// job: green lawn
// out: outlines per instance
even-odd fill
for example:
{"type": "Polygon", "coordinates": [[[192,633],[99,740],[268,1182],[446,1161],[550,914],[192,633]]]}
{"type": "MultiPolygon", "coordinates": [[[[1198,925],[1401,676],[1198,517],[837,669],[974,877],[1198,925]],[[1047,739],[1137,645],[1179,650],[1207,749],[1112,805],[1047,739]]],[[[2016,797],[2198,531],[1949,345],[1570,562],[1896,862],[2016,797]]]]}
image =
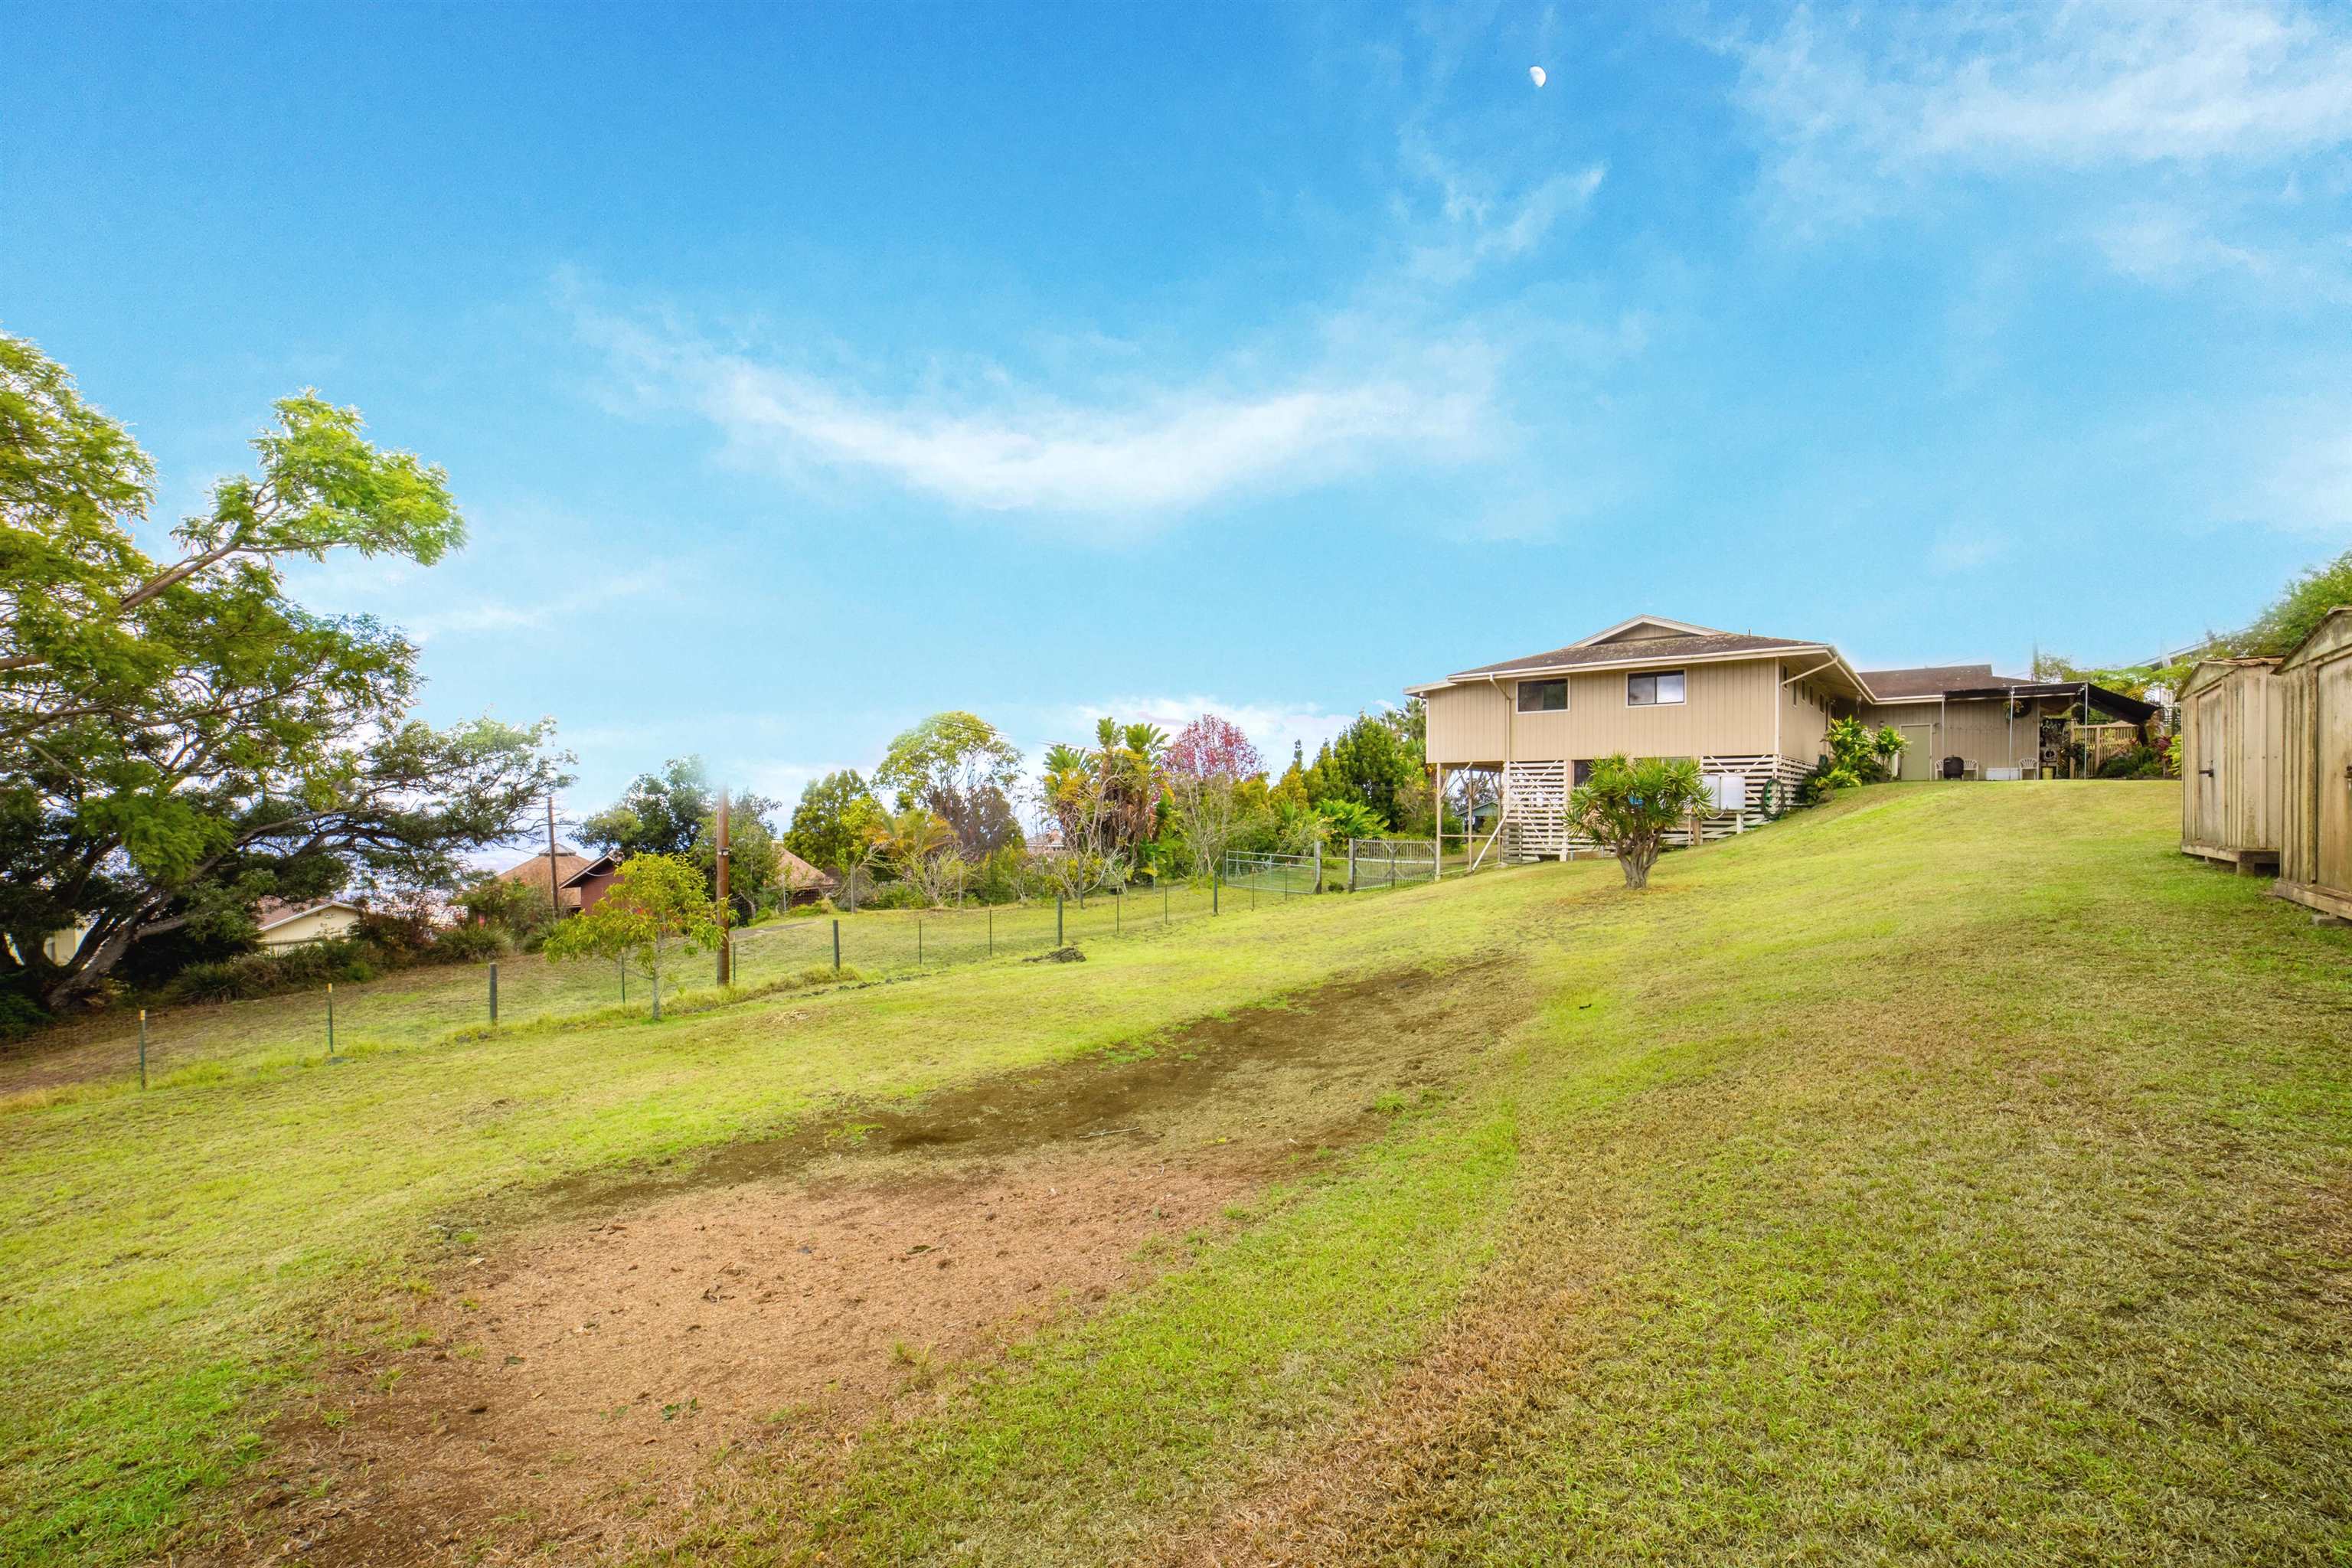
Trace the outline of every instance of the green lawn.
{"type": "Polygon", "coordinates": [[[846,1459],[721,1458],[672,1552],[678,1561],[1116,1562],[1195,1551],[1220,1559],[1493,1562],[2342,1562],[2352,1559],[2352,938],[2172,852],[2178,797],[2165,785],[2033,784],[1884,787],[1661,866],[1646,896],[1625,895],[1611,865],[1549,866],[1365,899],[1315,899],[1090,947],[1087,964],[981,963],[913,984],[757,1000],[667,1022],[408,1046],[334,1067],[259,1065],[228,1080],[19,1109],[0,1121],[0,1364],[16,1386],[0,1423],[0,1552],[17,1561],[131,1558],[215,1508],[276,1383],[300,1372],[313,1323],[340,1303],[430,1265],[449,1228],[514,1224],[553,1181],[784,1126],[844,1097],[894,1097],[1102,1048],[1347,973],[1456,969],[1478,1048],[1454,1041],[1446,1090],[1397,1116],[1392,1131],[1158,1281],[1032,1341],[918,1419],[876,1431],[846,1459]]]}

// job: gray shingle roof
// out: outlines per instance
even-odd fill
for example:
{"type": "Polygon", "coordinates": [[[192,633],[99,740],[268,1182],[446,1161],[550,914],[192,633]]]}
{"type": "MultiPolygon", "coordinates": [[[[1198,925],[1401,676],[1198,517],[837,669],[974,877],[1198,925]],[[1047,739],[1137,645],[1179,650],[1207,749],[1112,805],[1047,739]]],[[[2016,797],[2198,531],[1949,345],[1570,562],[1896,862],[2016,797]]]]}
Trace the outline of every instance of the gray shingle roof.
{"type": "Polygon", "coordinates": [[[1938,666],[1858,672],[1870,691],[1881,700],[1940,696],[1956,689],[1978,689],[2012,683],[2023,683],[2022,679],[1996,675],[1990,664],[1938,666]]]}
{"type": "Polygon", "coordinates": [[[1456,672],[1451,679],[1587,665],[1634,661],[1661,661],[1744,652],[1763,652],[1827,646],[1819,642],[1728,633],[1716,633],[1701,636],[1682,636],[1565,647],[1456,672]]]}

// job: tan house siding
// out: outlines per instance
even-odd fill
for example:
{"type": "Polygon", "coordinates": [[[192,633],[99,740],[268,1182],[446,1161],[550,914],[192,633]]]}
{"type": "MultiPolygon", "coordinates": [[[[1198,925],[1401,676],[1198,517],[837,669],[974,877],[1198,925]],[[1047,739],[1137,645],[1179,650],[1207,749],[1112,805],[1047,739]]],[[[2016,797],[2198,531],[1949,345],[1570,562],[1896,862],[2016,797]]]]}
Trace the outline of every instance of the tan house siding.
{"type": "Polygon", "coordinates": [[[1458,686],[1429,693],[1425,699],[1427,758],[1430,763],[1448,764],[1506,761],[1506,726],[1512,686],[1507,680],[1492,687],[1483,684],[1458,686]]]}
{"type": "Polygon", "coordinates": [[[261,933],[258,939],[260,945],[272,948],[296,945],[345,935],[357,924],[358,914],[347,907],[331,905],[298,915],[261,933]]]}
{"type": "Polygon", "coordinates": [[[2008,701],[1999,700],[1932,700],[1864,705],[1860,715],[1868,726],[1895,726],[1914,742],[1913,750],[1902,760],[1905,777],[1940,777],[1942,758],[1958,755],[1980,769],[2017,767],[2032,771],[2039,762],[2039,718],[2030,712],[2010,720],[2008,701]],[[1924,739],[1926,752],[1917,750],[1924,739]]]}
{"type": "MultiPolygon", "coordinates": [[[[1782,666],[1769,659],[1662,664],[1642,670],[1613,668],[1530,679],[1567,679],[1570,703],[1565,710],[1517,712],[1517,679],[1509,678],[1449,688],[1427,695],[1427,756],[1431,763],[1452,766],[1478,763],[1586,760],[1621,752],[1633,756],[1775,755],[1775,712],[1782,666]],[[1634,707],[1627,702],[1627,676],[1679,668],[1685,676],[1685,699],[1680,703],[1634,707]]],[[[1811,761],[1828,720],[1819,704],[1828,699],[1810,690],[1781,715],[1778,754],[1811,761]]]]}

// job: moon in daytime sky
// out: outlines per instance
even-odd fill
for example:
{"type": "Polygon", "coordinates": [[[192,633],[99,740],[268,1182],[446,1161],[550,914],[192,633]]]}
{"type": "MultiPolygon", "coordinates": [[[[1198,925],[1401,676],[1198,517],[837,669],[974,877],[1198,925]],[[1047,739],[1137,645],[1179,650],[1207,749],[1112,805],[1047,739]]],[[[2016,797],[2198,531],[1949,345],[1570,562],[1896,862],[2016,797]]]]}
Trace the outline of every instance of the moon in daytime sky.
{"type": "Polygon", "coordinates": [[[1529,68],[1528,75],[1534,86],[1539,89],[1545,85],[1548,79],[1545,69],[1540,65],[1529,68]]]}

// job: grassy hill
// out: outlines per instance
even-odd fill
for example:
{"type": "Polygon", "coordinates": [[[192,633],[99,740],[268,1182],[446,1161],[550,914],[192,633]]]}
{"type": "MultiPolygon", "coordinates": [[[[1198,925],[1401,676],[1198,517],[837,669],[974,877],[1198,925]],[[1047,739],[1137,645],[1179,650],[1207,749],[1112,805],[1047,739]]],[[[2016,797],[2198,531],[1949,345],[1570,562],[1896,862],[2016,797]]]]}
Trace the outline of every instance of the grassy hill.
{"type": "MultiPolygon", "coordinates": [[[[15,1561],[129,1559],[166,1542],[257,1560],[294,1535],[316,1561],[392,1555],[352,1520],[434,1519],[404,1550],[457,1562],[485,1549],[674,1561],[2340,1561],[2352,1548],[2352,940],[2171,852],[2177,797],[2160,785],[2051,784],[1885,787],[1661,866],[1648,895],[1625,895],[1610,864],[1539,867],[1375,898],[1308,900],[1091,948],[1085,964],[983,963],[901,985],[761,1000],[677,1019],[389,1049],[336,1068],[292,1061],[161,1092],[24,1105],[0,1121],[0,1364],[16,1391],[0,1420],[0,1551],[15,1561]],[[485,1318],[624,1279],[583,1237],[744,1225],[749,1276],[782,1278],[866,1205],[994,1196],[1023,1179],[1108,1193],[1138,1172],[1218,1196],[1180,1232],[1093,1215],[1117,1268],[1041,1249],[1040,1272],[1087,1287],[976,1339],[947,1366],[896,1342],[890,1387],[810,1415],[772,1407],[816,1308],[793,1296],[667,1397],[657,1358],[604,1416],[526,1465],[463,1426],[566,1391],[530,1382],[571,1340],[483,1358],[465,1270],[509,1271],[485,1318]]],[[[977,1300],[994,1277],[961,1219],[935,1233],[977,1300]]],[[[935,1248],[895,1235],[878,1280],[913,1282],[935,1248]]],[[[680,1331],[731,1333],[722,1280],[680,1331]]],[[[880,1376],[848,1356],[829,1391],[880,1376]]]]}

